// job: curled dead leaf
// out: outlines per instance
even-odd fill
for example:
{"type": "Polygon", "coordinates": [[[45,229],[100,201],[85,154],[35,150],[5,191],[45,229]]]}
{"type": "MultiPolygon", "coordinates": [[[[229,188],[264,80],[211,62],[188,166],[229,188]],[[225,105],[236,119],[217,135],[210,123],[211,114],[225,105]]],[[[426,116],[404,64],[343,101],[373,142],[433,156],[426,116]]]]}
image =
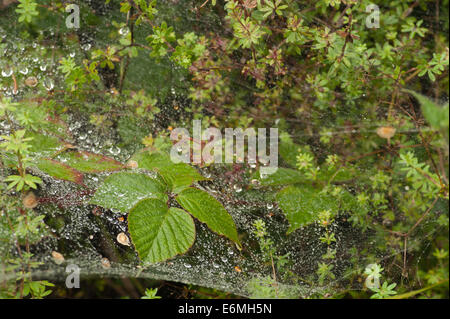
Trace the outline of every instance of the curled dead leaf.
{"type": "Polygon", "coordinates": [[[382,138],[386,139],[390,139],[395,135],[396,131],[396,129],[392,127],[387,126],[385,127],[379,127],[376,131],[377,134],[382,138]]]}
{"type": "Polygon", "coordinates": [[[22,201],[25,208],[31,209],[35,208],[38,204],[38,200],[36,196],[33,192],[29,192],[23,199],[22,201]]]}

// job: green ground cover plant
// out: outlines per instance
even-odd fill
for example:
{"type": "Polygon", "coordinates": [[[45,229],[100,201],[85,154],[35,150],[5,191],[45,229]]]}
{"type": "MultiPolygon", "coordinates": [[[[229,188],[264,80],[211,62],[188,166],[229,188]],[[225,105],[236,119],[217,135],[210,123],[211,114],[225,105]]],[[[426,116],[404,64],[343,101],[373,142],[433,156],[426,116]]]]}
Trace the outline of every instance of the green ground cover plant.
{"type": "Polygon", "coordinates": [[[207,0],[201,1],[113,0],[71,1],[79,10],[79,27],[73,27],[78,10],[66,10],[68,1],[48,0],[0,1],[0,298],[115,297],[154,299],[162,297],[226,298],[237,296],[263,298],[448,298],[449,153],[448,0],[316,0],[207,0]],[[263,173],[264,164],[240,162],[235,153],[235,163],[174,163],[171,159],[171,132],[179,126],[191,130],[193,120],[201,120],[202,127],[233,128],[278,128],[279,169],[273,174],[263,173]],[[84,283],[78,295],[66,290],[61,266],[77,264],[96,277],[84,283]]]}

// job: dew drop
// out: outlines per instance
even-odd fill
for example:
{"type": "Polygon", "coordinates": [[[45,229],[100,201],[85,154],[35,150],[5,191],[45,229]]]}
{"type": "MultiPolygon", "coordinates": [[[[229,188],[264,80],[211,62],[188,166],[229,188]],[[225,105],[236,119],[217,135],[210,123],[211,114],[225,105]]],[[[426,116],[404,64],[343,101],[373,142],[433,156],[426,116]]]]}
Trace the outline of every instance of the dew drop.
{"type": "Polygon", "coordinates": [[[211,177],[211,173],[210,172],[206,172],[202,175],[206,178],[210,178],[211,177]]]}
{"type": "Polygon", "coordinates": [[[29,71],[27,67],[23,67],[25,68],[21,68],[19,71],[21,74],[26,75],[27,75],[29,71]]]}
{"type": "Polygon", "coordinates": [[[84,51],[89,51],[91,48],[91,44],[89,43],[87,43],[83,45],[82,48],[84,51]]]}
{"type": "Polygon", "coordinates": [[[124,35],[122,36],[126,36],[129,32],[129,29],[126,27],[122,27],[124,28],[119,29],[119,34],[124,35]]]}
{"type": "Polygon", "coordinates": [[[6,67],[2,69],[1,74],[4,77],[9,77],[11,76],[13,72],[12,68],[8,67],[6,67]]]}
{"type": "Polygon", "coordinates": [[[43,83],[44,86],[47,91],[51,91],[54,87],[54,84],[52,80],[50,79],[45,79],[43,83]]]}
{"type": "Polygon", "coordinates": [[[111,147],[109,150],[110,154],[111,154],[115,156],[119,155],[121,151],[120,148],[119,148],[115,146],[111,147]]]}

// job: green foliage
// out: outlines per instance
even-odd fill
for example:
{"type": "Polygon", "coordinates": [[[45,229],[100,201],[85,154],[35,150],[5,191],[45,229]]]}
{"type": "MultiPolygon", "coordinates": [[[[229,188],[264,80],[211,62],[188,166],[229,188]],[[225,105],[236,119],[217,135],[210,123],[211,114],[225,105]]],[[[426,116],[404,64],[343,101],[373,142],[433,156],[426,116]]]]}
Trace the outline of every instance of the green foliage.
{"type": "Polygon", "coordinates": [[[43,172],[56,178],[69,181],[80,184],[84,183],[83,182],[83,176],[81,173],[67,165],[54,160],[48,159],[40,159],[38,163],[37,162],[37,167],[43,172]]]}
{"type": "MultiPolygon", "coordinates": [[[[55,212],[23,205],[31,189],[45,194],[49,184],[58,179],[75,183],[73,196],[88,205],[97,205],[128,217],[128,230],[135,248],[144,264],[160,262],[187,252],[195,240],[194,218],[243,248],[242,259],[253,249],[260,251],[264,272],[261,276],[249,276],[247,288],[251,297],[299,297],[281,282],[355,290],[364,276],[383,281],[379,286],[366,286],[358,294],[375,298],[448,297],[448,141],[449,114],[448,97],[448,0],[432,6],[426,1],[376,1],[383,12],[379,28],[369,28],[366,23],[368,1],[320,0],[208,1],[192,10],[190,2],[108,1],[104,17],[89,4],[81,3],[83,14],[81,31],[61,29],[63,2],[20,0],[1,16],[0,118],[2,134],[0,143],[1,169],[0,270],[8,274],[5,285],[0,277],[0,296],[42,298],[49,294],[50,282],[33,280],[31,270],[41,267],[33,253],[47,232],[55,212]],[[166,141],[172,127],[183,126],[193,118],[203,119],[203,123],[223,127],[277,127],[280,132],[280,168],[270,176],[243,165],[222,168],[227,172],[218,176],[223,204],[202,189],[209,181],[190,165],[173,163],[166,151],[172,146],[166,141]],[[296,243],[303,235],[317,251],[307,278],[299,278],[288,251],[280,252],[279,242],[296,243]],[[87,145],[77,145],[73,119],[89,117],[89,136],[106,135],[121,151],[121,156],[107,157],[103,149],[87,150],[87,145]],[[238,233],[233,219],[225,208],[243,202],[249,194],[257,194],[263,205],[249,215],[257,215],[256,222],[238,233]],[[362,240],[349,249],[344,244],[343,224],[362,240]],[[288,234],[274,234],[267,223],[269,218],[283,224],[288,234]],[[230,181],[246,187],[231,197],[226,186],[230,181]],[[276,205],[267,216],[264,206],[275,198],[276,205]],[[373,264],[362,273],[359,265],[369,262],[373,264]],[[343,259],[349,270],[341,269],[343,259]]],[[[156,290],[147,290],[144,298],[156,298],[156,290]]]]}
{"type": "Polygon", "coordinates": [[[336,212],[338,205],[337,199],[331,197],[327,194],[320,194],[320,191],[310,187],[293,186],[289,186],[278,192],[276,198],[281,208],[285,213],[290,225],[288,233],[290,233],[301,227],[318,220],[318,212],[325,209],[331,209],[336,212]]]}
{"type": "Polygon", "coordinates": [[[205,180],[203,176],[198,173],[196,169],[183,163],[174,163],[167,154],[160,152],[154,152],[152,153],[144,151],[135,155],[132,160],[136,161],[139,168],[150,170],[155,170],[164,177],[166,181],[170,186],[171,190],[175,193],[178,193],[191,185],[195,182],[205,180]]]}
{"type": "Polygon", "coordinates": [[[276,172],[272,174],[268,175],[263,174],[255,173],[254,177],[258,179],[261,185],[266,186],[278,186],[283,185],[300,183],[305,181],[305,176],[301,173],[296,170],[285,168],[278,168],[276,172]]]}
{"type": "Polygon", "coordinates": [[[147,288],[145,292],[145,295],[140,298],[143,299],[161,299],[161,297],[156,295],[158,291],[158,289],[156,288],[147,288]]]}
{"type": "Polygon", "coordinates": [[[16,11],[19,15],[19,17],[18,21],[21,22],[26,22],[31,23],[33,19],[33,17],[38,16],[38,12],[36,8],[38,4],[33,0],[19,0],[20,4],[17,7],[16,11]]]}
{"type": "Polygon", "coordinates": [[[37,187],[36,183],[37,184],[42,183],[42,180],[38,177],[28,174],[24,174],[23,176],[17,175],[11,175],[5,178],[4,181],[6,182],[10,182],[10,183],[6,189],[10,189],[16,186],[16,190],[19,191],[23,190],[25,186],[32,187],[30,188],[36,189],[37,187]]]}
{"type": "Polygon", "coordinates": [[[125,213],[130,211],[140,200],[147,198],[154,198],[165,202],[169,199],[166,193],[167,187],[159,176],[155,175],[151,176],[139,173],[121,172],[108,176],[96,191],[95,195],[91,198],[90,203],[106,208],[120,211],[125,213]]]}
{"type": "Polygon", "coordinates": [[[188,188],[181,191],[176,198],[180,205],[184,208],[196,218],[207,225],[210,229],[219,234],[227,237],[240,246],[240,243],[234,222],[231,216],[227,212],[220,202],[206,192],[195,188],[188,188]]]}
{"type": "MultiPolygon", "coordinates": [[[[415,97],[420,103],[422,112],[425,118],[432,128],[437,130],[441,130],[443,133],[448,131],[449,127],[449,103],[445,104],[447,105],[440,106],[433,102],[429,99],[422,95],[413,91],[407,91],[415,97]]],[[[448,140],[448,133],[447,138],[448,140]]]]}
{"type": "Polygon", "coordinates": [[[77,170],[83,173],[90,173],[111,172],[120,170],[124,168],[123,164],[115,160],[99,154],[95,154],[84,151],[72,151],[63,153],[57,157],[57,160],[64,163],[68,166],[77,170]]]}
{"type": "Polygon", "coordinates": [[[288,258],[290,253],[283,255],[278,254],[274,242],[268,235],[266,224],[263,220],[259,219],[253,223],[254,229],[253,235],[257,238],[262,254],[265,263],[269,264],[272,271],[272,278],[268,277],[262,279],[257,277],[255,277],[249,281],[247,288],[250,292],[252,298],[276,298],[295,297],[295,294],[291,291],[280,286],[280,282],[278,278],[282,279],[293,275],[287,266],[289,263],[288,258]],[[270,282],[273,289],[270,289],[270,286],[265,285],[270,282]]]}
{"type": "Polygon", "coordinates": [[[151,175],[140,173],[119,172],[108,176],[97,190],[90,203],[129,214],[129,229],[133,243],[143,262],[153,263],[166,260],[187,251],[194,242],[195,234],[195,228],[191,217],[186,211],[173,207],[167,207],[169,189],[180,191],[176,199],[191,215],[203,222],[213,231],[230,239],[240,245],[234,221],[219,201],[206,192],[189,186],[195,180],[204,179],[194,169],[183,163],[175,164],[162,157],[162,153],[149,154],[145,152],[138,155],[138,164],[140,168],[156,171],[151,175]],[[186,173],[190,175],[186,182],[186,173]],[[171,167],[175,165],[175,172],[171,167]],[[162,176],[155,172],[161,172],[162,176]]]}
{"type": "Polygon", "coordinates": [[[191,216],[183,210],[174,207],[168,208],[165,203],[157,199],[146,199],[139,202],[132,208],[129,214],[128,219],[129,230],[134,244],[139,254],[142,261],[148,263],[156,263],[174,257],[175,255],[184,253],[193,245],[195,238],[195,226],[191,216]]]}

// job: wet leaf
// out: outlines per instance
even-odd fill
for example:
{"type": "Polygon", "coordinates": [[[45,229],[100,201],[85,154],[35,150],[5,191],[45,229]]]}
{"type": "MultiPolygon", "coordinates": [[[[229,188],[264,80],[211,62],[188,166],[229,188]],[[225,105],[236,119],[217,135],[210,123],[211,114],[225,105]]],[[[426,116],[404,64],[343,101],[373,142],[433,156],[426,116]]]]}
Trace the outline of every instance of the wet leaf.
{"type": "Polygon", "coordinates": [[[142,199],[151,198],[155,198],[166,202],[168,198],[166,193],[167,187],[159,176],[151,177],[147,175],[138,173],[119,172],[109,176],[105,180],[100,186],[93,197],[90,201],[90,204],[94,204],[109,209],[114,209],[123,212],[127,212],[142,199]]]}
{"type": "Polygon", "coordinates": [[[143,152],[134,156],[133,159],[138,162],[138,167],[141,168],[158,171],[166,180],[171,187],[173,192],[177,193],[193,184],[194,182],[206,179],[194,168],[184,163],[173,163],[171,160],[169,155],[162,153],[157,153],[143,152]]]}
{"type": "Polygon", "coordinates": [[[40,134],[35,132],[27,131],[26,138],[31,138],[33,139],[27,143],[31,145],[30,150],[33,158],[42,157],[49,157],[59,151],[64,149],[64,143],[57,138],[53,136],[40,134]]]}
{"type": "Polygon", "coordinates": [[[261,175],[260,172],[256,172],[253,177],[259,180],[262,186],[274,186],[294,184],[304,182],[307,180],[301,172],[297,170],[285,168],[278,168],[276,172],[272,174],[268,175],[261,175]]]}
{"type": "Polygon", "coordinates": [[[319,190],[313,188],[308,186],[293,186],[293,185],[285,188],[278,192],[276,196],[278,204],[288,219],[290,226],[287,232],[288,234],[303,226],[307,225],[317,220],[319,211],[331,209],[332,210],[337,210],[338,206],[338,202],[327,194],[321,194],[319,190]]]}
{"type": "Polygon", "coordinates": [[[58,160],[59,160],[76,169],[84,173],[93,173],[106,172],[117,171],[124,168],[123,164],[111,158],[99,154],[95,154],[83,151],[77,152],[67,152],[58,156],[58,160]]]}
{"type": "Polygon", "coordinates": [[[132,241],[142,261],[152,263],[163,261],[185,252],[193,245],[195,238],[195,226],[192,217],[186,212],[177,208],[168,208],[165,202],[155,199],[146,199],[139,202],[130,212],[128,218],[128,225],[132,241]]]}
{"type": "Polygon", "coordinates": [[[187,188],[178,195],[176,199],[181,206],[202,222],[206,224],[211,230],[219,234],[227,237],[239,245],[240,245],[235,224],[232,218],[225,209],[220,202],[206,192],[195,188],[187,188]]]}
{"type": "Polygon", "coordinates": [[[36,164],[37,168],[41,171],[55,178],[70,181],[79,184],[83,184],[83,174],[77,170],[67,165],[52,159],[39,159],[36,164]]]}

